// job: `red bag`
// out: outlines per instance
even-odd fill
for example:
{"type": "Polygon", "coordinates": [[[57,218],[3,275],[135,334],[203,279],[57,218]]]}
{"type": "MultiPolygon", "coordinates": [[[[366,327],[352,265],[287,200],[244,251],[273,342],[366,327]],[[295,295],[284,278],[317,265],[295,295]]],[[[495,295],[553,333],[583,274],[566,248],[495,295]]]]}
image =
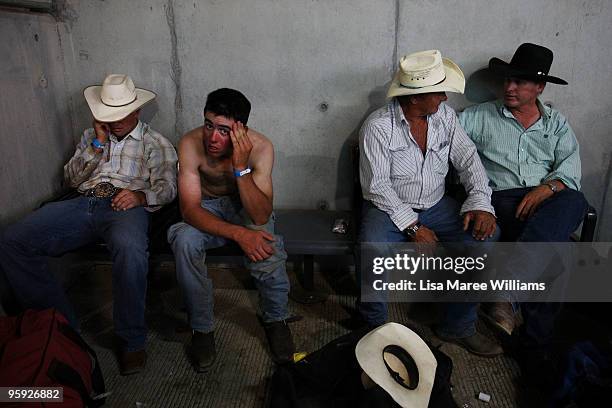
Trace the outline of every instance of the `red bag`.
{"type": "MultiPolygon", "coordinates": [[[[41,311],[29,310],[17,316],[11,317],[0,317],[0,386],[7,387],[63,387],[63,404],[56,404],[63,407],[98,407],[104,404],[105,388],[101,370],[95,353],[69,324],[63,315],[53,308],[41,311]]],[[[45,403],[32,401],[4,405],[19,408],[46,406],[45,403]]]]}

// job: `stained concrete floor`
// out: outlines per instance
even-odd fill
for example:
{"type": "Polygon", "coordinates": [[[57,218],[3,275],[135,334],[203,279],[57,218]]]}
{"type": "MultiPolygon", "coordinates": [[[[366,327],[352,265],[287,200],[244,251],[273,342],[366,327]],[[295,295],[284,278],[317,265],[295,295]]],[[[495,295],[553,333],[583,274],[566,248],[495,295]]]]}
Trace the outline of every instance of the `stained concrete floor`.
{"type": "MultiPolygon", "coordinates": [[[[187,357],[190,334],[174,274],[173,262],[166,262],[156,267],[151,274],[148,294],[147,319],[150,331],[147,342],[148,361],[145,372],[127,377],[120,376],[113,352],[112,307],[110,265],[103,263],[80,266],[81,272],[69,284],[69,295],[80,314],[84,336],[97,352],[105,378],[107,390],[113,393],[108,397],[106,407],[265,407],[267,381],[273,372],[274,366],[268,355],[264,332],[256,316],[257,295],[246,271],[239,266],[219,265],[210,267],[210,274],[215,284],[215,301],[217,361],[210,372],[196,375],[187,357]]],[[[443,344],[434,336],[430,327],[435,321],[439,311],[435,304],[403,304],[390,305],[390,320],[410,326],[450,356],[455,364],[452,378],[454,398],[461,408],[541,406],[536,399],[526,400],[519,385],[520,373],[516,362],[506,355],[488,359],[476,357],[451,344],[443,344]],[[480,391],[492,395],[489,403],[479,401],[476,397],[480,391]]],[[[354,303],[354,284],[345,272],[331,264],[323,267],[324,272],[315,274],[317,287],[330,294],[323,304],[303,305],[290,300],[291,314],[303,316],[302,320],[290,324],[298,351],[314,351],[333,339],[349,331],[340,323],[348,317],[354,303]]],[[[294,273],[290,272],[293,285],[297,285],[294,273]]]]}

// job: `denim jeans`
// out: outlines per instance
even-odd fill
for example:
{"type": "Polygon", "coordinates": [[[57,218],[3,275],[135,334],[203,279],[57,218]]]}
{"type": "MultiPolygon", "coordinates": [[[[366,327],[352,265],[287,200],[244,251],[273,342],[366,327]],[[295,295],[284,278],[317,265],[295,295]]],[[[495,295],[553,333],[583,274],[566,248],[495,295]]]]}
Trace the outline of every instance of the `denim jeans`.
{"type": "MultiPolygon", "coordinates": [[[[184,222],[180,222],[170,227],[168,234],[168,240],[172,247],[175,256],[177,279],[184,295],[191,329],[202,332],[210,332],[214,330],[213,306],[214,302],[212,281],[208,276],[205,262],[206,250],[222,246],[228,243],[226,239],[203,232],[184,222]]],[[[267,323],[286,319],[288,315],[288,296],[290,285],[286,270],[286,254],[281,236],[275,234],[274,254],[262,261],[254,262],[245,257],[245,265],[254,279],[259,293],[259,305],[263,320],[267,323]]],[[[228,222],[256,230],[264,230],[274,235],[274,217],[273,213],[265,225],[258,226],[254,224],[243,209],[238,197],[223,197],[202,201],[202,207],[216,216],[228,222]]]]}
{"type": "Polygon", "coordinates": [[[136,207],[126,211],[115,211],[110,207],[110,198],[102,199],[81,196],[70,200],[50,203],[32,213],[21,221],[6,228],[0,238],[0,266],[21,307],[39,309],[54,307],[66,316],[72,326],[78,329],[78,319],[60,283],[48,268],[48,256],[55,257],[89,244],[102,240],[107,244],[112,256],[113,310],[114,326],[117,336],[124,341],[125,351],[136,351],[144,348],[146,339],[145,305],[148,265],[148,232],[149,215],[143,207],[136,207]]]}
{"type": "MultiPolygon", "coordinates": [[[[460,214],[460,206],[458,202],[449,196],[444,196],[440,201],[430,208],[419,213],[418,216],[421,223],[433,231],[441,242],[477,242],[472,236],[470,230],[463,231],[463,220],[460,214]]],[[[369,202],[365,201],[359,237],[359,242],[407,242],[408,238],[391,220],[388,214],[380,210],[369,202]]],[[[438,331],[447,337],[463,337],[474,334],[478,303],[470,302],[448,304],[443,321],[438,331]]],[[[383,302],[358,302],[358,308],[362,317],[369,325],[376,326],[386,323],[388,312],[387,304],[383,302]]],[[[486,241],[496,241],[499,237],[499,229],[496,229],[495,236],[486,241]]]]}
{"type": "Polygon", "coordinates": [[[505,241],[536,242],[566,242],[570,240],[570,236],[578,227],[582,221],[587,210],[588,205],[584,196],[581,192],[567,188],[555,194],[542,202],[533,215],[525,221],[521,221],[515,217],[516,210],[521,201],[532,188],[518,188],[514,189],[493,192],[492,201],[501,228],[503,233],[501,239],[505,241]]]}
{"type": "MultiPolygon", "coordinates": [[[[580,225],[588,208],[588,203],[581,192],[567,188],[555,194],[541,203],[533,215],[523,222],[515,217],[516,209],[524,197],[533,188],[519,188],[494,192],[492,196],[492,203],[495,208],[502,231],[502,240],[507,241],[530,242],[566,242],[570,240],[570,236],[580,225]]],[[[520,305],[525,323],[521,328],[521,343],[527,347],[538,347],[548,345],[552,340],[554,329],[554,323],[561,310],[561,304],[555,303],[524,302],[520,305]]],[[[542,263],[547,259],[532,251],[525,251],[525,255],[514,261],[509,267],[520,271],[529,270],[544,270],[547,265],[542,263]],[[527,263],[529,268],[525,267],[527,263]]],[[[514,309],[519,306],[515,302],[514,309]]]]}

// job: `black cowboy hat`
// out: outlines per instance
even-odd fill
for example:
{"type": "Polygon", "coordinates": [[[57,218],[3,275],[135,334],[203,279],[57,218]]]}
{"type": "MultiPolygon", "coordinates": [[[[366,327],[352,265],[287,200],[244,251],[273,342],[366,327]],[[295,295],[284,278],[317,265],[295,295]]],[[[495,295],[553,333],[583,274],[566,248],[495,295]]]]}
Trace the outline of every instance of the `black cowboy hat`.
{"type": "Polygon", "coordinates": [[[492,72],[509,77],[539,81],[549,82],[558,84],[567,85],[566,81],[557,77],[548,75],[549,70],[553,60],[553,52],[548,48],[538,45],[530,43],[523,43],[518,47],[509,64],[498,58],[492,58],[489,62],[489,68],[492,72]]]}

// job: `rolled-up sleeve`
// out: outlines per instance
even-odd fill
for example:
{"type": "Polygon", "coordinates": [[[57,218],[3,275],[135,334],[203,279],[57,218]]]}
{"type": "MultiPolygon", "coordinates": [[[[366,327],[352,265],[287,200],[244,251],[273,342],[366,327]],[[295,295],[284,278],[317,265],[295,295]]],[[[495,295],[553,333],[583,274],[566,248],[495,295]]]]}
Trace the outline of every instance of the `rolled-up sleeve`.
{"type": "Polygon", "coordinates": [[[140,190],[146,195],[147,203],[147,209],[152,212],[161,206],[170,202],[176,197],[177,191],[177,156],[174,147],[164,138],[158,138],[157,143],[150,151],[146,164],[149,171],[149,180],[150,188],[140,190]]]}
{"type": "Polygon", "coordinates": [[[567,187],[578,191],[581,187],[580,183],[581,177],[581,163],[579,153],[579,146],[575,135],[572,129],[564,117],[560,117],[560,122],[559,131],[554,134],[559,138],[554,153],[555,157],[551,172],[546,176],[544,181],[559,180],[563,182],[567,187]]]}
{"type": "Polygon", "coordinates": [[[65,184],[73,188],[79,187],[79,185],[88,180],[91,175],[98,165],[104,154],[108,148],[108,144],[104,148],[103,152],[99,153],[95,152],[91,144],[95,134],[93,129],[87,129],[84,132],[73,156],[64,167],[64,176],[65,184]]]}
{"type": "Polygon", "coordinates": [[[360,131],[360,180],[364,199],[371,201],[376,207],[387,213],[394,224],[402,231],[407,227],[418,220],[417,215],[410,206],[402,201],[392,186],[390,178],[390,155],[387,141],[384,134],[373,123],[365,122],[360,131]]]}

